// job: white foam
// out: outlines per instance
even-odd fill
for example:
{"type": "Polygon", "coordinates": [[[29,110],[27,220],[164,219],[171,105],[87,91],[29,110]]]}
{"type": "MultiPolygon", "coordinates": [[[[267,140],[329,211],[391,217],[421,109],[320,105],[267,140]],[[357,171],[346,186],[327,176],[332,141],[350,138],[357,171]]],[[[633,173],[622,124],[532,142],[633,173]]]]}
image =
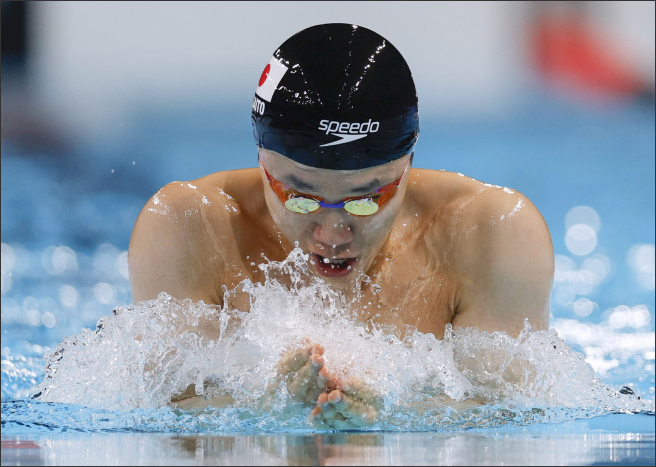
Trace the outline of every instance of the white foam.
{"type": "MultiPolygon", "coordinates": [[[[441,417],[450,412],[434,400],[479,401],[488,405],[477,414],[493,415],[495,403],[517,408],[521,418],[528,414],[536,420],[532,407],[567,407],[587,413],[614,409],[629,410],[652,410],[651,403],[624,396],[598,380],[583,354],[572,351],[558,336],[555,330],[532,332],[528,324],[516,340],[502,333],[486,333],[471,329],[454,332],[449,327],[443,340],[408,328],[402,329],[386,328],[359,321],[352,305],[309,272],[306,255],[296,248],[284,262],[259,265],[267,277],[263,284],[244,281],[236,290],[224,291],[226,305],[222,308],[184,300],[178,301],[163,293],[155,300],[116,309],[114,315],[100,319],[96,331],[88,330],[66,338],[47,360],[46,377],[37,391],[40,400],[71,403],[109,409],[158,408],[169,403],[171,395],[195,383],[197,394],[223,392],[233,395],[237,407],[254,411],[267,395],[266,389],[277,379],[276,365],[284,352],[308,338],[325,346],[326,365],[338,374],[360,377],[384,394],[385,406],[381,419],[392,426],[417,427],[419,423],[439,423],[427,415],[413,415],[417,403],[435,404],[441,417]],[[250,312],[230,309],[229,304],[241,294],[248,294],[250,312]]],[[[280,404],[290,403],[282,390],[277,396],[280,404]]],[[[452,423],[464,422],[450,418],[452,423]]]]}

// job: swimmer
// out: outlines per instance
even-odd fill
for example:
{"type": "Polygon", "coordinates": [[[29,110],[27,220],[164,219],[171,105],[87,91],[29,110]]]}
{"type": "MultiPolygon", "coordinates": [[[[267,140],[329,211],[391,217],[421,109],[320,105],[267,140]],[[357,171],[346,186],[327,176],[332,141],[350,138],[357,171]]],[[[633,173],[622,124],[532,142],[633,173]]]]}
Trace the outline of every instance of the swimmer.
{"type": "MultiPolygon", "coordinates": [[[[547,225],[536,207],[519,192],[474,180],[461,174],[413,168],[413,157],[419,134],[418,99],[410,70],[399,51],[387,40],[367,28],[347,24],[325,24],[307,28],[288,39],[273,54],[258,81],[251,111],[253,133],[257,147],[256,168],[214,173],[190,182],[174,182],[160,189],[147,203],[134,226],[129,249],[130,278],[134,302],[154,299],[162,290],[176,298],[223,305],[223,288],[232,289],[245,279],[261,283],[265,277],[257,265],[264,258],[282,262],[297,244],[306,253],[312,273],[346,296],[357,296],[360,319],[401,329],[408,325],[442,339],[446,326],[504,332],[516,338],[528,317],[534,330],[547,329],[554,264],[553,248],[547,225]]],[[[330,342],[315,342],[291,350],[280,362],[279,371],[294,399],[314,406],[311,419],[317,426],[339,429],[366,426],[375,421],[382,397],[366,381],[344,380],[333,374],[321,355],[330,342]]],[[[246,310],[248,301],[233,305],[246,310]]]]}

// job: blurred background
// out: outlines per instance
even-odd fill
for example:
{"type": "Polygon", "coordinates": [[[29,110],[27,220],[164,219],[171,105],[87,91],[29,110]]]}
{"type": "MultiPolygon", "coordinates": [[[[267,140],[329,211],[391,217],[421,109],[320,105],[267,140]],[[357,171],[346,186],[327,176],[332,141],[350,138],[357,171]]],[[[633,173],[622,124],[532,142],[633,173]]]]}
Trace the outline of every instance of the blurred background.
{"type": "Polygon", "coordinates": [[[126,252],[132,227],[142,206],[157,189],[173,180],[191,180],[216,171],[255,167],[257,157],[250,124],[250,109],[258,77],[278,45],[299,30],[319,23],[346,22],[368,27],[387,38],[401,51],[413,72],[419,97],[421,131],[414,166],[460,172],[480,180],[520,190],[541,210],[550,228],[557,253],[551,324],[568,343],[582,352],[601,377],[643,385],[643,390],[654,392],[654,316],[655,2],[2,2],[1,174],[3,397],[20,397],[40,373],[44,349],[131,300],[126,252]]]}

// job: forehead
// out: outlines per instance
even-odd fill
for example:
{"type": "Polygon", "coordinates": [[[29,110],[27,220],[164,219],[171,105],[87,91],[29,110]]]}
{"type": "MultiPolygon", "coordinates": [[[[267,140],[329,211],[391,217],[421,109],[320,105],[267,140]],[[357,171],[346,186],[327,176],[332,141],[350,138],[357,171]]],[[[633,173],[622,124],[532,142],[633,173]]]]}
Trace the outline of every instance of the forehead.
{"type": "Polygon", "coordinates": [[[341,197],[356,196],[362,194],[368,194],[385,185],[396,181],[401,175],[407,163],[408,155],[395,161],[375,167],[357,170],[338,170],[322,169],[306,166],[275,152],[260,148],[259,152],[263,163],[270,175],[298,190],[311,194],[341,197]]]}

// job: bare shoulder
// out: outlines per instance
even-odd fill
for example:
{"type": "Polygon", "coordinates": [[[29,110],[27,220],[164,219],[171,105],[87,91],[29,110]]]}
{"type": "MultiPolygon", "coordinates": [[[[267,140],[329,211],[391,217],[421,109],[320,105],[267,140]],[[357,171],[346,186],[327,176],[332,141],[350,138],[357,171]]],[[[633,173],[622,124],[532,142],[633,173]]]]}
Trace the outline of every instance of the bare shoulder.
{"type": "Polygon", "coordinates": [[[484,183],[460,174],[440,171],[419,171],[416,178],[421,181],[416,197],[435,221],[430,223],[433,237],[440,239],[434,243],[444,252],[436,250],[435,254],[445,255],[451,272],[458,285],[455,299],[456,315],[453,326],[474,327],[489,331],[504,331],[516,336],[523,326],[524,318],[528,318],[535,329],[544,329],[548,326],[549,300],[553,277],[554,259],[552,243],[547,225],[539,211],[528,198],[516,190],[484,183]]]}
{"type": "Polygon", "coordinates": [[[217,294],[223,274],[222,267],[225,263],[228,245],[222,241],[230,227],[232,216],[242,215],[238,199],[241,195],[241,188],[247,185],[246,181],[253,178],[252,170],[212,173],[203,178],[186,182],[172,182],[156,192],[145,205],[136,222],[131,237],[129,255],[130,278],[135,302],[154,298],[163,291],[177,298],[191,298],[195,301],[203,300],[207,303],[220,304],[220,298],[217,294]]]}
{"type": "Polygon", "coordinates": [[[413,168],[409,175],[407,197],[413,209],[417,209],[424,215],[431,217],[435,215],[440,215],[440,223],[449,222],[458,217],[463,208],[487,188],[481,183],[462,174],[440,170],[418,169],[413,168]]]}
{"type": "Polygon", "coordinates": [[[460,253],[462,267],[477,266],[477,256],[500,249],[510,253],[520,248],[523,244],[532,245],[532,250],[536,253],[544,253],[547,258],[553,257],[550,234],[547,225],[539,211],[528,198],[517,190],[481,182],[461,174],[443,171],[413,169],[409,182],[409,192],[413,207],[421,211],[428,218],[437,218],[438,222],[431,223],[436,230],[448,230],[452,233],[451,244],[441,246],[460,253]],[[472,251],[475,255],[461,253],[472,251]]]}
{"type": "Polygon", "coordinates": [[[459,220],[459,242],[465,250],[472,249],[480,254],[487,252],[499,255],[498,261],[519,259],[552,268],[553,264],[553,253],[551,239],[547,224],[538,209],[527,197],[517,190],[483,183],[475,181],[483,187],[465,205],[459,220]]]}
{"type": "Polygon", "coordinates": [[[206,206],[210,206],[214,203],[219,204],[227,214],[238,212],[248,212],[262,209],[264,200],[259,170],[254,168],[229,171],[217,172],[196,180],[189,182],[197,191],[206,206]]]}
{"type": "Polygon", "coordinates": [[[527,197],[515,190],[482,183],[485,188],[470,201],[463,210],[459,223],[457,245],[455,249],[457,269],[461,276],[461,285],[457,315],[453,323],[464,327],[475,326],[489,331],[500,330],[516,336],[527,317],[535,329],[548,329],[549,304],[554,270],[554,256],[551,238],[547,225],[539,211],[527,197]]]}

